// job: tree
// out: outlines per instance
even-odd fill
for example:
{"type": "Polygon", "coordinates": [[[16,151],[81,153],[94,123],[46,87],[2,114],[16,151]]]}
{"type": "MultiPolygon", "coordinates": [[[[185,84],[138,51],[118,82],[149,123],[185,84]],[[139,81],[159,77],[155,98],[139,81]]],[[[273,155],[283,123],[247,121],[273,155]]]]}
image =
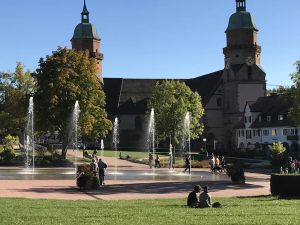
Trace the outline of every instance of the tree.
{"type": "Polygon", "coordinates": [[[0,113],[0,133],[5,136],[9,134],[16,133],[20,134],[24,132],[26,121],[27,109],[29,96],[35,91],[35,81],[28,69],[25,73],[25,66],[18,62],[14,73],[9,72],[5,73],[0,73],[0,90],[3,90],[5,93],[5,102],[0,113]]]}
{"type": "Polygon", "coordinates": [[[274,169],[281,167],[279,166],[284,166],[284,154],[286,150],[286,149],[282,143],[280,142],[276,142],[272,144],[274,145],[269,146],[271,159],[271,162],[274,169]]]}
{"type": "Polygon", "coordinates": [[[59,132],[59,136],[63,144],[62,157],[66,158],[68,144],[72,144],[71,130],[72,132],[72,114],[75,103],[78,99],[81,111],[79,120],[81,136],[88,136],[95,139],[106,136],[111,128],[111,123],[107,118],[107,114],[104,109],[105,107],[105,95],[101,82],[96,75],[97,67],[96,60],[90,58],[88,51],[82,52],[78,52],[64,48],[60,48],[51,55],[39,61],[39,67],[36,72],[37,86],[37,91],[35,95],[35,109],[37,120],[37,129],[44,132],[53,131],[59,132]]]}
{"type": "Polygon", "coordinates": [[[173,143],[177,144],[182,134],[183,121],[186,114],[188,111],[190,114],[190,122],[191,139],[194,140],[198,138],[202,134],[204,127],[203,123],[201,123],[201,119],[204,114],[204,109],[202,105],[200,95],[196,92],[192,92],[191,90],[185,83],[177,81],[162,81],[164,82],[157,83],[154,89],[148,102],[148,116],[153,107],[155,111],[155,125],[157,136],[159,141],[164,141],[172,135],[173,143]]]}
{"type": "Polygon", "coordinates": [[[296,68],[296,72],[290,75],[294,83],[292,88],[291,89],[292,96],[293,106],[290,110],[290,111],[289,115],[295,123],[299,125],[300,123],[300,61],[297,61],[295,64],[296,68]]]}

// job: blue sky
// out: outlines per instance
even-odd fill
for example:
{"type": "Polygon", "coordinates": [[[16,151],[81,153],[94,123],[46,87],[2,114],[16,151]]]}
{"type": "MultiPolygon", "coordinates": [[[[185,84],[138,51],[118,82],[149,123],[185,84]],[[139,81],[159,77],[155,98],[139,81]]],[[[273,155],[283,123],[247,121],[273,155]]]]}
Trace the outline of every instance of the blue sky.
{"type": "MultiPolygon", "coordinates": [[[[87,5],[90,12],[90,20],[95,25],[102,40],[101,49],[105,56],[103,65],[104,77],[145,78],[190,78],[222,69],[224,65],[224,58],[221,50],[225,45],[225,31],[230,15],[235,12],[235,0],[91,0],[87,0],[87,5]]],[[[79,23],[83,0],[28,0],[24,1],[16,0],[2,0],[1,4],[0,71],[13,71],[17,61],[24,63],[28,69],[34,71],[37,67],[39,59],[49,54],[59,46],[71,47],[70,42],[75,26],[79,23]]],[[[259,43],[262,47],[262,66],[267,74],[267,84],[286,85],[291,85],[289,74],[295,71],[294,62],[300,58],[300,36],[299,15],[300,1],[296,0],[275,1],[271,0],[247,0],[247,10],[251,12],[259,29],[259,43]]]]}

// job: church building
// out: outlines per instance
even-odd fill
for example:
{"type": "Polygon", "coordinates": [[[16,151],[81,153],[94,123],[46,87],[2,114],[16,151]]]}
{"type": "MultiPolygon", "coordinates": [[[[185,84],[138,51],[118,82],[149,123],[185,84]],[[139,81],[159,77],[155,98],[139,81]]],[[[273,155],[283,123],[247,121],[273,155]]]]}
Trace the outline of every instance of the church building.
{"type": "MultiPolygon", "coordinates": [[[[244,107],[247,102],[252,102],[266,95],[266,85],[265,74],[260,63],[261,52],[261,48],[258,43],[258,29],[251,14],[247,11],[246,4],[246,0],[236,0],[236,12],[231,15],[225,32],[227,41],[227,45],[223,48],[224,60],[224,68],[214,72],[190,79],[182,79],[193,91],[197,91],[202,96],[202,103],[205,108],[205,115],[203,119],[205,126],[205,131],[201,140],[194,143],[192,150],[199,150],[199,145],[204,137],[207,141],[206,146],[211,149],[217,149],[230,151],[237,147],[236,128],[244,116],[244,107]]],[[[148,77],[144,79],[114,78],[102,78],[102,67],[103,55],[100,51],[100,38],[96,30],[95,26],[90,23],[88,10],[84,1],[84,6],[81,15],[81,23],[76,26],[73,36],[71,40],[73,49],[78,50],[89,50],[90,56],[96,59],[98,63],[98,77],[103,81],[104,89],[106,96],[106,108],[109,118],[119,117],[120,122],[120,148],[144,147],[144,141],[143,132],[146,124],[144,118],[147,107],[147,101],[155,85],[161,79],[152,79],[148,77]]]]}

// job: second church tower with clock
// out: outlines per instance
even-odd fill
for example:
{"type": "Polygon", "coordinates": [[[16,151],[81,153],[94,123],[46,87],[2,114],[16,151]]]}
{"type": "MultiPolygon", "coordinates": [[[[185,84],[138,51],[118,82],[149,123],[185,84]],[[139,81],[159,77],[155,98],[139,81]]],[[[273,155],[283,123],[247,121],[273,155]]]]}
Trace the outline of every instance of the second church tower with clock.
{"type": "Polygon", "coordinates": [[[231,149],[230,145],[234,143],[235,135],[232,131],[243,118],[243,112],[246,102],[256,101],[260,97],[266,96],[266,82],[265,77],[266,75],[260,64],[261,47],[259,46],[257,37],[258,31],[253,18],[250,13],[246,11],[246,0],[236,0],[236,12],[230,16],[228,27],[225,32],[227,39],[227,45],[223,50],[225,58],[225,68],[222,77],[223,81],[224,101],[224,119],[224,130],[226,147],[231,149]]]}

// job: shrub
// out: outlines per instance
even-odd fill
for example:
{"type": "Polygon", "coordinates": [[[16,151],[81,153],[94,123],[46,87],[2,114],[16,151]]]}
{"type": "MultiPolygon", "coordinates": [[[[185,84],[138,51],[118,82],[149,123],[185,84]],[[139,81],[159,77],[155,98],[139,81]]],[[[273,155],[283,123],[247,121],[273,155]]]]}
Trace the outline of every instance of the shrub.
{"type": "Polygon", "coordinates": [[[16,136],[7,135],[4,139],[4,149],[9,149],[14,150],[14,145],[20,144],[19,143],[19,138],[16,136]]]}
{"type": "Polygon", "coordinates": [[[42,159],[44,158],[47,151],[47,148],[41,145],[35,145],[35,149],[36,151],[37,157],[42,159]]]}
{"type": "Polygon", "coordinates": [[[226,165],[226,171],[227,175],[231,178],[232,182],[236,183],[243,184],[245,183],[245,179],[244,170],[242,164],[235,162],[234,162],[226,165]]]}
{"type": "Polygon", "coordinates": [[[277,195],[285,197],[300,197],[300,174],[273,174],[271,175],[271,179],[270,186],[272,195],[277,195]]]}
{"type": "Polygon", "coordinates": [[[8,161],[12,160],[15,156],[15,154],[13,150],[9,149],[6,149],[0,153],[1,158],[4,160],[8,161]]]}
{"type": "Polygon", "coordinates": [[[78,166],[77,173],[77,185],[79,188],[84,190],[95,189],[99,188],[99,180],[97,176],[92,172],[91,167],[90,165],[86,164],[78,166]]]}
{"type": "Polygon", "coordinates": [[[268,146],[270,151],[271,162],[273,169],[274,172],[279,172],[279,168],[284,165],[285,158],[284,154],[286,150],[286,149],[282,143],[280,142],[276,142],[272,144],[274,145],[268,146]]]}

